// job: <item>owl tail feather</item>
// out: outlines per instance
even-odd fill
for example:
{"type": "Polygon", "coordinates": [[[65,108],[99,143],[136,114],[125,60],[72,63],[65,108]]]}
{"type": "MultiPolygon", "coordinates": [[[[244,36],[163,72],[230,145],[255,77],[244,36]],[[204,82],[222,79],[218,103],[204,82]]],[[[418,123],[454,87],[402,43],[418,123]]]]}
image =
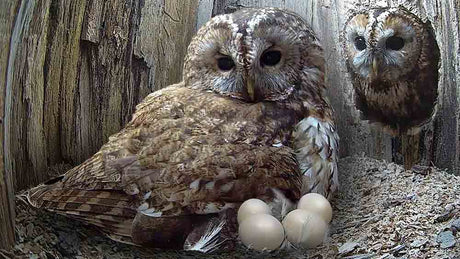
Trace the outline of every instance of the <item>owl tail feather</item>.
{"type": "Polygon", "coordinates": [[[32,188],[20,196],[32,206],[38,208],[45,209],[78,221],[96,226],[113,239],[117,240],[123,240],[131,244],[130,239],[132,226],[132,222],[137,212],[136,208],[138,205],[133,199],[121,191],[113,190],[90,190],[70,189],[64,188],[61,181],[62,177],[59,177],[40,185],[32,188]]]}

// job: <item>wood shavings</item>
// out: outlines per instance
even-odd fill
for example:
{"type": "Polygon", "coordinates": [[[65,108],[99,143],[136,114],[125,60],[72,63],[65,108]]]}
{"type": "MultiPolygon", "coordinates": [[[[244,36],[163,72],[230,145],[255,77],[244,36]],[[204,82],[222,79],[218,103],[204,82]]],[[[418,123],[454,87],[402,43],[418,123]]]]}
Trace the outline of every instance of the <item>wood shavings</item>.
{"type": "Polygon", "coordinates": [[[439,243],[441,248],[450,248],[454,246],[455,246],[456,242],[455,238],[452,232],[450,231],[444,231],[440,233],[439,234],[436,239],[436,243],[437,241],[439,243]]]}
{"type": "MultiPolygon", "coordinates": [[[[460,177],[452,175],[435,168],[423,168],[424,172],[407,170],[398,165],[363,157],[353,157],[339,160],[340,192],[332,202],[334,216],[331,224],[329,241],[331,246],[337,243],[344,244],[348,241],[361,239],[358,246],[351,253],[356,254],[373,254],[373,258],[393,258],[402,256],[406,258],[453,258],[460,256],[460,249],[458,242],[451,248],[441,248],[436,241],[436,236],[446,227],[446,223],[457,211],[460,194],[460,177]],[[435,219],[447,212],[450,218],[442,222],[435,222],[435,219]]],[[[321,251],[325,258],[334,258],[335,254],[327,252],[328,246],[324,245],[321,251]]]]}
{"type": "Polygon", "coordinates": [[[347,254],[351,252],[357,247],[360,245],[356,242],[348,242],[344,244],[339,248],[339,254],[347,254]]]}
{"type": "Polygon", "coordinates": [[[350,256],[344,257],[342,258],[344,259],[366,259],[373,258],[374,256],[374,254],[359,254],[357,255],[350,256]]]}
{"type": "MultiPolygon", "coordinates": [[[[235,252],[212,254],[210,258],[345,258],[351,259],[378,258],[384,259],[401,258],[460,258],[459,234],[457,232],[460,203],[460,177],[452,175],[432,167],[427,174],[413,172],[395,164],[363,157],[342,158],[339,162],[340,188],[339,192],[331,202],[333,209],[333,217],[326,242],[316,249],[291,249],[263,255],[246,249],[242,244],[235,252]],[[452,233],[446,240],[455,241],[455,245],[441,246],[437,238],[444,230],[452,233]],[[446,213],[453,216],[442,222],[434,220],[446,213]]],[[[105,237],[93,228],[54,214],[36,210],[27,206],[18,199],[17,204],[16,234],[18,241],[13,251],[0,251],[0,256],[13,254],[17,257],[64,258],[201,258],[202,254],[178,251],[150,250],[114,242],[105,237]],[[73,248],[66,251],[69,246],[73,248]]]]}
{"type": "Polygon", "coordinates": [[[421,238],[423,239],[417,239],[410,244],[410,247],[415,248],[419,248],[425,245],[428,241],[429,240],[425,239],[421,238]]]}

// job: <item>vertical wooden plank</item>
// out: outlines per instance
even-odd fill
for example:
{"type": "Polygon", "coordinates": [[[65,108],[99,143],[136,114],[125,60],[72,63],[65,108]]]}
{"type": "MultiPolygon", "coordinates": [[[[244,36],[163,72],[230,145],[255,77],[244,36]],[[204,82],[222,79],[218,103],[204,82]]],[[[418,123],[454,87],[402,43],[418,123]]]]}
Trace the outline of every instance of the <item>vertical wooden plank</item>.
{"type": "Polygon", "coordinates": [[[143,86],[145,87],[141,92],[140,97],[145,96],[146,92],[150,92],[161,87],[162,86],[154,86],[160,84],[154,79],[158,76],[155,73],[157,65],[161,67],[161,59],[158,58],[158,52],[156,48],[160,30],[160,20],[162,16],[163,4],[164,1],[158,0],[152,0],[144,3],[141,9],[138,22],[138,29],[134,37],[133,56],[139,61],[143,61],[148,70],[147,78],[148,80],[147,85],[143,86]]]}
{"type": "Polygon", "coordinates": [[[15,102],[22,102],[23,114],[18,113],[18,117],[25,121],[27,130],[25,133],[27,148],[20,144],[17,145],[17,150],[25,150],[30,164],[34,168],[33,175],[29,173],[23,179],[27,182],[29,177],[33,177],[31,183],[35,182],[41,182],[45,180],[45,174],[47,167],[46,149],[47,145],[44,132],[43,120],[46,115],[44,98],[45,94],[44,77],[44,71],[45,55],[47,48],[49,12],[51,0],[36,1],[32,16],[32,20],[26,29],[28,35],[22,39],[22,51],[20,59],[25,67],[28,74],[23,74],[23,78],[18,78],[17,85],[18,89],[22,88],[22,100],[16,99],[15,102]]]}
{"type": "Polygon", "coordinates": [[[64,54],[64,50],[61,47],[61,43],[66,34],[64,23],[59,22],[65,16],[64,9],[62,2],[53,0],[55,1],[51,1],[49,14],[48,31],[48,45],[45,56],[44,69],[44,83],[45,87],[44,100],[46,112],[46,116],[43,117],[44,131],[46,142],[46,155],[48,164],[54,164],[61,161],[61,143],[60,120],[60,103],[61,79],[63,67],[62,64],[62,58],[64,54]]]}
{"type": "Polygon", "coordinates": [[[74,113],[65,115],[68,127],[74,133],[64,136],[67,145],[75,150],[64,151],[64,158],[75,163],[80,162],[93,153],[105,142],[110,135],[116,132],[130,119],[136,104],[150,92],[181,80],[182,74],[182,64],[188,44],[191,39],[195,27],[197,0],[185,1],[162,1],[158,0],[146,1],[133,0],[124,2],[116,1],[99,1],[89,0],[84,16],[80,47],[80,59],[77,65],[78,77],[74,94],[69,96],[74,99],[75,105],[72,109],[74,113]],[[72,119],[77,121],[72,127],[72,119]]]}
{"type": "Polygon", "coordinates": [[[210,20],[212,16],[212,12],[214,4],[214,0],[199,0],[197,10],[197,15],[195,28],[195,32],[200,28],[208,21],[210,20]]]}
{"type": "MultiPolygon", "coordinates": [[[[69,19],[57,20],[63,24],[63,29],[67,30],[65,37],[57,43],[63,52],[62,59],[62,67],[60,85],[61,83],[59,102],[60,100],[59,115],[61,155],[64,160],[71,163],[77,163],[84,159],[81,147],[81,137],[80,132],[82,128],[90,127],[87,125],[82,125],[79,119],[79,108],[82,104],[78,98],[80,93],[79,88],[79,81],[78,83],[81,51],[80,39],[82,30],[83,19],[86,7],[86,0],[81,0],[73,1],[70,0],[66,1],[59,1],[60,11],[66,17],[72,17],[69,19]]],[[[85,104],[83,105],[89,105],[89,102],[85,104]]],[[[97,141],[96,137],[93,141],[97,141]]]]}
{"type": "Polygon", "coordinates": [[[438,112],[435,124],[435,143],[436,147],[435,154],[435,165],[441,168],[446,168],[460,176],[460,166],[459,162],[460,156],[460,134],[459,130],[460,118],[460,105],[460,62],[459,23],[460,19],[458,11],[460,5],[457,0],[437,0],[432,3],[436,5],[437,9],[435,12],[437,17],[434,23],[436,35],[442,51],[441,56],[440,94],[438,112]]]}
{"type": "Polygon", "coordinates": [[[177,0],[171,1],[166,1],[154,0],[143,6],[140,21],[138,33],[136,35],[134,53],[136,57],[142,58],[151,69],[151,83],[152,89],[156,90],[180,81],[182,77],[182,72],[183,60],[189,43],[196,29],[198,0],[191,0],[181,1],[177,0]]]}
{"type": "Polygon", "coordinates": [[[122,91],[130,83],[125,75],[125,67],[129,65],[122,53],[128,52],[127,47],[129,43],[128,35],[131,27],[130,18],[133,1],[122,2],[87,0],[84,12],[81,31],[78,42],[80,53],[75,67],[77,79],[74,93],[69,96],[75,104],[73,112],[68,114],[67,120],[76,120],[75,126],[67,129],[72,133],[67,136],[65,141],[70,143],[74,142],[73,150],[66,154],[67,160],[73,163],[79,163],[97,151],[107,138],[110,133],[120,128],[122,111],[122,91]]]}
{"type": "Polygon", "coordinates": [[[75,42],[68,46],[77,52],[74,57],[69,57],[68,61],[72,63],[73,69],[64,79],[74,82],[72,88],[66,89],[66,103],[70,104],[69,111],[62,115],[63,120],[61,124],[65,127],[66,134],[63,139],[66,149],[63,153],[65,159],[74,163],[79,163],[95,152],[108,138],[112,134],[120,129],[124,112],[131,103],[124,98],[130,91],[129,71],[131,61],[130,50],[131,38],[130,40],[131,20],[134,1],[88,1],[81,13],[81,21],[74,24],[76,32],[81,30],[82,34],[76,35],[75,42]]]}
{"type": "MultiPolygon", "coordinates": [[[[2,150],[0,154],[0,167],[1,165],[0,174],[0,237],[0,249],[8,249],[13,245],[15,240],[14,228],[15,210],[14,201],[13,184],[12,177],[11,173],[4,170],[3,155],[3,150],[2,150]]],[[[0,104],[3,104],[3,98],[0,98],[0,104]]],[[[0,131],[3,136],[3,124],[0,131]]],[[[3,149],[3,142],[0,146],[3,149]]],[[[1,140],[4,141],[2,136],[1,140]]]]}
{"type": "Polygon", "coordinates": [[[22,1],[17,16],[13,29],[7,76],[7,82],[5,102],[5,165],[7,169],[16,173],[13,178],[16,188],[43,181],[43,173],[46,169],[46,143],[44,139],[42,123],[43,118],[44,96],[43,74],[44,54],[46,50],[48,9],[50,1],[22,1]]]}
{"type": "Polygon", "coordinates": [[[237,8],[241,7],[244,5],[236,6],[238,5],[238,1],[224,0],[213,0],[212,14],[212,18],[213,17],[220,14],[227,13],[234,11],[236,7],[237,8]]]}
{"type": "Polygon", "coordinates": [[[171,84],[179,82],[182,78],[183,61],[189,43],[194,34],[196,21],[196,11],[198,4],[198,0],[188,0],[186,1],[171,1],[167,2],[162,11],[159,26],[159,34],[156,40],[156,51],[155,60],[157,65],[155,68],[155,90],[171,84]]]}
{"type": "Polygon", "coordinates": [[[5,98],[7,87],[7,73],[9,61],[11,36],[14,21],[16,16],[17,10],[21,4],[21,1],[11,0],[0,2],[0,33],[3,37],[0,37],[0,118],[0,238],[0,249],[9,249],[14,243],[14,220],[15,216],[14,205],[14,192],[12,174],[11,170],[6,168],[4,163],[5,155],[4,133],[5,131],[5,98]]]}
{"type": "Polygon", "coordinates": [[[415,133],[417,134],[409,135],[403,135],[402,138],[403,163],[405,169],[410,169],[421,161],[420,154],[420,147],[421,149],[420,142],[420,133],[415,133]]]}

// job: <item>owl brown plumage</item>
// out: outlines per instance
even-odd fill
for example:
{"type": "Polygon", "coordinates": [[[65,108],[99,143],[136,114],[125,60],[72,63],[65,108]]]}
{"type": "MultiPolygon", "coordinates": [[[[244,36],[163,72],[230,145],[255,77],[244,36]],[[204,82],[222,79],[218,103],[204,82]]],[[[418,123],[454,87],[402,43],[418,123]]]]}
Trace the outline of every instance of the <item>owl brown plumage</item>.
{"type": "MultiPolygon", "coordinates": [[[[113,239],[146,246],[182,248],[186,239],[218,218],[222,222],[214,226],[221,231],[223,223],[232,221],[216,215],[236,208],[247,199],[255,197],[265,200],[275,207],[281,203],[298,200],[303,193],[314,191],[329,197],[337,187],[337,135],[333,128],[332,111],[324,97],[324,63],[321,47],[303,20],[293,13],[271,8],[261,9],[245,9],[232,14],[215,17],[199,31],[189,47],[184,70],[184,82],[170,86],[149,95],[138,106],[132,120],[118,133],[110,137],[108,142],[93,156],[61,177],[29,190],[28,200],[33,206],[50,210],[98,226],[113,239]]],[[[192,250],[209,251],[209,244],[197,246],[188,242],[186,248],[192,250]]]]}
{"type": "Polygon", "coordinates": [[[346,23],[343,35],[344,50],[347,58],[347,66],[352,78],[355,94],[355,104],[362,113],[363,118],[372,122],[377,122],[386,127],[390,132],[402,134],[416,129],[431,119],[435,109],[438,93],[438,68],[440,53],[431,26],[428,22],[424,23],[418,17],[402,7],[396,8],[378,8],[355,12],[346,23]]]}

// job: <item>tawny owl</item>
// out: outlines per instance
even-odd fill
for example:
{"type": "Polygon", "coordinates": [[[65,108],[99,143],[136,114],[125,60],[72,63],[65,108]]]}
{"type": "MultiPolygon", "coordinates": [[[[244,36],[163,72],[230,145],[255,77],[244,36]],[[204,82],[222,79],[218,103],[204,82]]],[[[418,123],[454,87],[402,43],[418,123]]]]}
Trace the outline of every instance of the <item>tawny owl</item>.
{"type": "Polygon", "coordinates": [[[342,39],[347,62],[348,71],[351,75],[355,92],[355,104],[362,113],[363,119],[379,123],[394,133],[405,133],[409,130],[416,129],[430,119],[434,112],[438,94],[438,66],[440,54],[432,29],[429,22],[425,23],[415,15],[402,7],[396,8],[381,8],[359,11],[350,16],[345,26],[342,39]]]}
{"type": "MultiPolygon", "coordinates": [[[[118,133],[110,137],[108,142],[93,156],[60,177],[32,189],[28,193],[29,202],[33,205],[96,225],[114,239],[146,246],[174,248],[184,248],[208,252],[206,241],[195,246],[190,237],[200,237],[209,222],[221,220],[213,235],[218,232],[229,218],[221,217],[222,212],[236,208],[246,199],[257,197],[274,206],[296,200],[305,192],[318,192],[328,197],[336,190],[338,183],[336,166],[338,141],[332,118],[332,110],[324,95],[324,62],[322,49],[317,39],[302,19],[294,13],[272,8],[260,9],[244,9],[231,14],[216,16],[199,30],[189,46],[183,73],[184,81],[150,94],[138,105],[131,121],[118,133]]],[[[208,232],[207,241],[216,244],[208,232]]]]}

